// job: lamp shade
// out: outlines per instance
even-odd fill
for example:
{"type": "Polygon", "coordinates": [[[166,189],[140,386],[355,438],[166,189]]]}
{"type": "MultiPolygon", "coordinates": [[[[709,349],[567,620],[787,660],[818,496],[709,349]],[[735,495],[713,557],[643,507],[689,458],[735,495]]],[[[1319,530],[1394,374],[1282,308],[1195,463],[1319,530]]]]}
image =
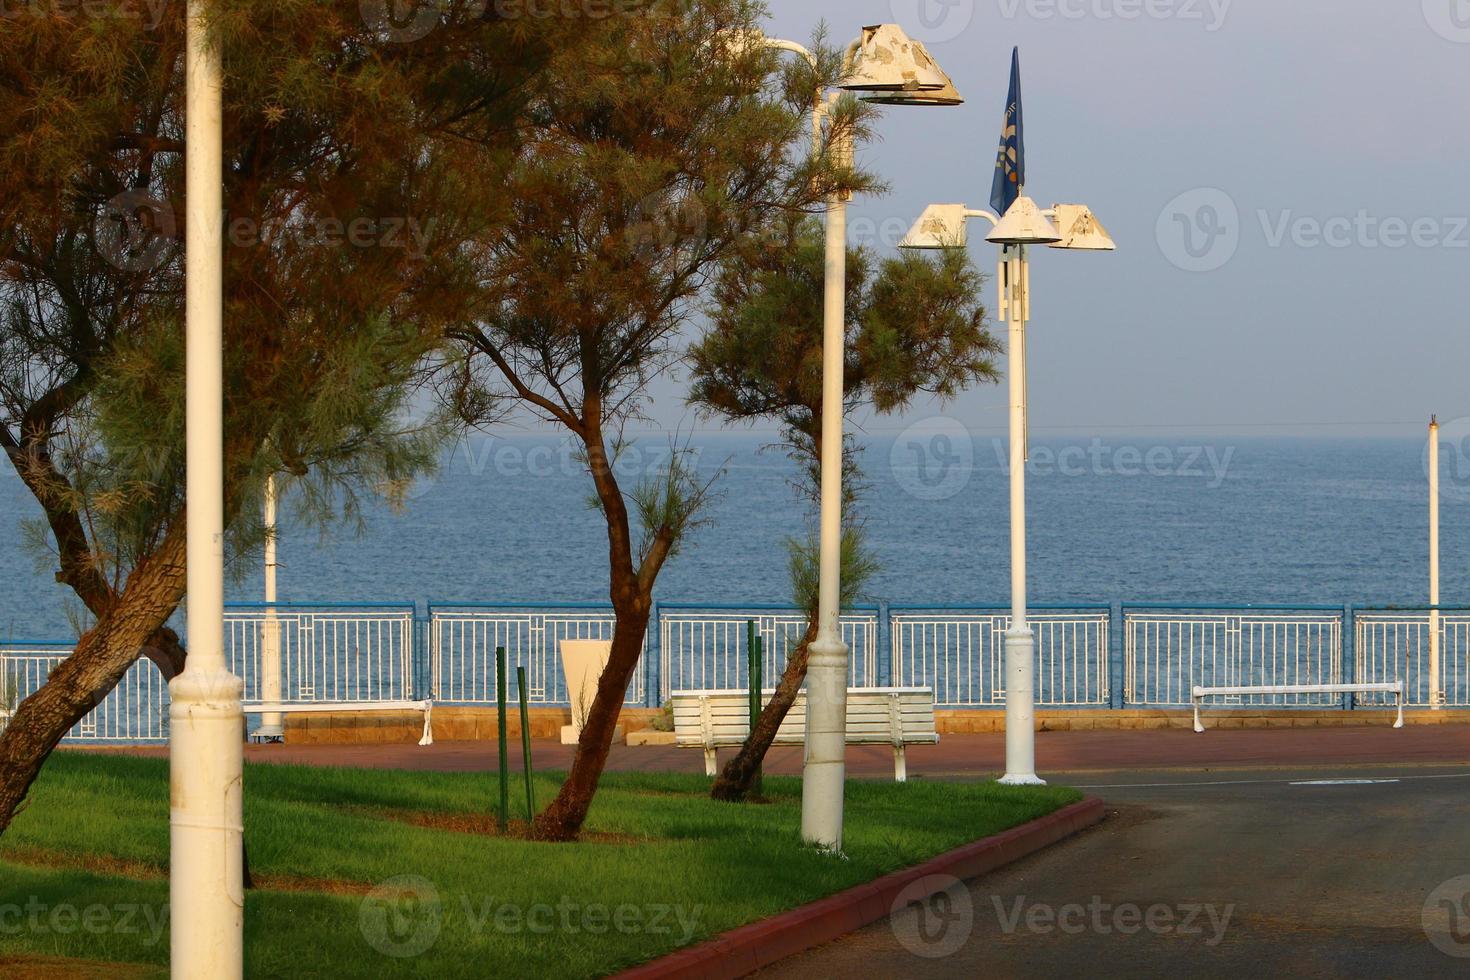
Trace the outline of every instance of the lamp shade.
{"type": "Polygon", "coordinates": [[[839,84],[842,88],[855,91],[882,92],[903,92],[942,91],[949,81],[922,44],[912,39],[897,25],[883,24],[864,28],[861,41],[849,75],[839,84]]]}
{"type": "Polygon", "coordinates": [[[987,237],[988,242],[1004,245],[1052,244],[1060,241],[1061,237],[1054,225],[1043,215],[1032,198],[1024,196],[1018,198],[987,237]]]}
{"type": "Polygon", "coordinates": [[[968,243],[967,230],[967,207],[962,204],[939,204],[928,207],[898,247],[906,249],[937,249],[966,247],[968,243]]]}
{"type": "Polygon", "coordinates": [[[942,89],[913,91],[885,92],[863,96],[862,101],[874,104],[884,105],[948,107],[962,105],[965,101],[948,75],[941,70],[940,74],[944,77],[946,84],[942,89]]]}
{"type": "Polygon", "coordinates": [[[1061,237],[1060,241],[1053,243],[1048,247],[1062,249],[1116,251],[1116,244],[1086,205],[1056,204],[1054,208],[1056,227],[1061,237]]]}

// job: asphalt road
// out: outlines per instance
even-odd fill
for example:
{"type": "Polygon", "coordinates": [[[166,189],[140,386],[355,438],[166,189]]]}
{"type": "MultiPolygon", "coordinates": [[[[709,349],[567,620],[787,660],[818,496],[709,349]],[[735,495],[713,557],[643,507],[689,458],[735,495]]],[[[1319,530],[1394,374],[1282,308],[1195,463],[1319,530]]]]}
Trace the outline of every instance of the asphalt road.
{"type": "Polygon", "coordinates": [[[836,942],[762,972],[768,977],[1134,977],[1470,977],[1470,876],[1470,849],[1470,771],[1463,766],[1249,771],[1088,773],[1057,777],[1107,801],[1110,817],[1098,827],[980,880],[954,884],[947,893],[836,942]]]}

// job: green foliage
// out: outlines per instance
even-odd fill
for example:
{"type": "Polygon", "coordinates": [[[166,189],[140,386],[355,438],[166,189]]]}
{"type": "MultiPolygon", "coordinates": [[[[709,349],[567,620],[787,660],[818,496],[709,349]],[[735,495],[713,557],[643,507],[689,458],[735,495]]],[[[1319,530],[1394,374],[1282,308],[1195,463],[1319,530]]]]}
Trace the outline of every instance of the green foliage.
{"type": "MultiPolygon", "coordinates": [[[[497,18],[472,2],[447,4],[435,29],[412,41],[391,37],[358,0],[236,0],[208,4],[225,63],[226,481],[234,553],[260,543],[254,505],[268,472],[289,474],[302,515],[313,523],[356,516],[362,494],[377,493],[399,500],[415,476],[434,466],[447,428],[442,418],[410,421],[428,357],[439,347],[444,325],[461,321],[480,293],[467,245],[508,219],[511,204],[501,177],[519,152],[515,134],[538,90],[541,66],[579,44],[578,26],[563,18],[497,18]]],[[[126,0],[0,18],[0,444],[42,504],[61,560],[107,572],[114,588],[181,513],[183,485],[183,4],[159,4],[157,24],[126,0]]]]}
{"type": "MultiPolygon", "coordinates": [[[[776,421],[781,427],[787,450],[803,469],[796,489],[816,503],[820,494],[825,272],[825,227],[810,218],[793,216],[771,223],[766,236],[721,264],[705,335],[691,352],[691,402],[706,414],[737,422],[776,421]]],[[[867,408],[881,415],[902,412],[922,393],[950,399],[970,384],[997,380],[993,357],[1001,349],[988,330],[985,310],[977,299],[984,279],[962,250],[947,250],[930,259],[909,253],[879,261],[868,248],[847,249],[845,348],[845,413],[867,408]]],[[[850,605],[877,570],[876,561],[866,549],[856,503],[864,487],[851,435],[845,437],[843,459],[844,532],[842,544],[842,605],[850,605]]],[[[814,534],[787,542],[792,586],[800,608],[817,608],[818,542],[814,534]]]]}
{"type": "MultiPolygon", "coordinates": [[[[740,423],[774,419],[787,429],[797,449],[814,454],[820,430],[824,317],[825,233],[819,221],[792,216],[770,226],[768,234],[722,264],[709,313],[710,327],[691,353],[693,383],[690,401],[707,413],[740,423]]],[[[984,279],[962,250],[944,250],[931,259],[910,253],[880,260],[867,248],[848,247],[845,338],[845,393],[848,413],[864,406],[884,415],[903,411],[922,393],[950,399],[970,384],[998,380],[993,358],[1001,347],[988,331],[986,313],[978,298],[984,279]]]]}
{"type": "Polygon", "coordinates": [[[690,450],[675,447],[672,451],[668,465],[639,482],[629,495],[643,535],[638,550],[638,560],[641,567],[656,546],[658,534],[666,534],[672,541],[668,550],[668,558],[674,558],[689,531],[707,522],[701,517],[714,494],[713,488],[718,476],[702,480],[696,470],[697,456],[690,450]]]}
{"type": "Polygon", "coordinates": [[[612,526],[614,582],[636,576],[647,589],[709,496],[681,457],[665,474],[626,492],[609,463],[619,453],[618,431],[641,412],[647,383],[681,358],[684,332],[697,315],[716,266],[751,249],[766,215],[814,211],[830,193],[871,191],[876,183],[831,152],[841,137],[865,135],[871,107],[843,98],[814,153],[810,144],[815,92],[839,79],[842,55],[816,38],[817,66],[753,47],[735,57],[720,40],[722,30],[756,28],[765,7],[749,0],[694,0],[679,4],[650,4],[646,15],[589,20],[582,26],[592,42],[574,58],[552,58],[523,136],[525,151],[505,180],[514,215],[509,223],[477,240],[474,255],[484,282],[483,303],[455,335],[462,348],[446,360],[440,386],[444,401],[473,425],[498,420],[518,410],[569,429],[583,443],[599,506],[612,526]]]}
{"type": "MultiPolygon", "coordinates": [[[[711,308],[709,330],[691,352],[691,402],[705,413],[736,422],[776,421],[781,426],[786,446],[804,473],[795,488],[815,501],[819,494],[825,263],[825,232],[816,220],[791,217],[772,226],[769,235],[740,256],[722,264],[711,308]]],[[[943,252],[935,260],[908,254],[880,261],[866,248],[848,248],[844,372],[847,414],[867,407],[883,415],[902,411],[922,392],[950,399],[970,383],[997,379],[991,358],[1000,348],[987,329],[985,311],[977,299],[983,279],[963,252],[943,252]]],[[[850,509],[864,488],[850,434],[844,441],[844,509],[850,509]]]]}
{"type": "MultiPolygon", "coordinates": [[[[841,542],[839,608],[850,608],[864,599],[868,585],[881,568],[867,544],[865,529],[859,523],[849,522],[844,529],[841,542]]],[[[791,537],[786,540],[789,576],[798,608],[815,611],[818,607],[820,579],[820,540],[814,531],[803,538],[791,537]]]]}

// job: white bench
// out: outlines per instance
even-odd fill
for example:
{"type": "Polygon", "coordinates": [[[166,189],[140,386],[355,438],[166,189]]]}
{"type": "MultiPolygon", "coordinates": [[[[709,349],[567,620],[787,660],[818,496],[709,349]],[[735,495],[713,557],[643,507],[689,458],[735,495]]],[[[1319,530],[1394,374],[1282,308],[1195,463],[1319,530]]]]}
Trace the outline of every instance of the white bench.
{"type": "Polygon", "coordinates": [[[1193,687],[1192,694],[1195,733],[1205,732],[1200,716],[1201,700],[1206,697],[1219,696],[1329,694],[1353,694],[1386,693],[1394,694],[1398,712],[1397,720],[1393,727],[1398,730],[1404,727],[1404,686],[1402,681],[1390,683],[1309,685],[1193,687]]]}
{"type": "MultiPolygon", "coordinates": [[[[933,690],[929,689],[852,689],[847,694],[846,738],[847,744],[879,744],[893,746],[896,782],[906,782],[906,746],[913,744],[935,744],[940,740],[935,725],[933,690]]],[[[742,746],[750,731],[749,691],[741,690],[674,692],[671,697],[677,746],[698,747],[704,751],[707,776],[716,776],[716,748],[742,746]]],[[[806,697],[804,692],[799,694],[775,736],[775,744],[801,744],[805,743],[806,697]]],[[[767,703],[775,691],[763,691],[763,703],[767,703]]]]}
{"type": "Polygon", "coordinates": [[[432,724],[433,700],[407,702],[397,701],[361,702],[249,702],[242,706],[246,714],[337,713],[344,714],[367,712],[395,712],[418,711],[424,714],[423,734],[419,746],[433,745],[432,724]]]}

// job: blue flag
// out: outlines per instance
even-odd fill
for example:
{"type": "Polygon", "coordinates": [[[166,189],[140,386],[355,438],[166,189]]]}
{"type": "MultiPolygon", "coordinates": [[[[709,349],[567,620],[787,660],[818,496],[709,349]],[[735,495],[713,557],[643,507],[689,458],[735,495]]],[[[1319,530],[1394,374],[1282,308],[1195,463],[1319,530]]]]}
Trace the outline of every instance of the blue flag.
{"type": "Polygon", "coordinates": [[[1014,51],[1009,94],[991,194],[991,207],[1002,218],[1019,196],[1025,183],[1025,158],[1019,58],[1019,51],[1017,47],[1014,51]]]}

